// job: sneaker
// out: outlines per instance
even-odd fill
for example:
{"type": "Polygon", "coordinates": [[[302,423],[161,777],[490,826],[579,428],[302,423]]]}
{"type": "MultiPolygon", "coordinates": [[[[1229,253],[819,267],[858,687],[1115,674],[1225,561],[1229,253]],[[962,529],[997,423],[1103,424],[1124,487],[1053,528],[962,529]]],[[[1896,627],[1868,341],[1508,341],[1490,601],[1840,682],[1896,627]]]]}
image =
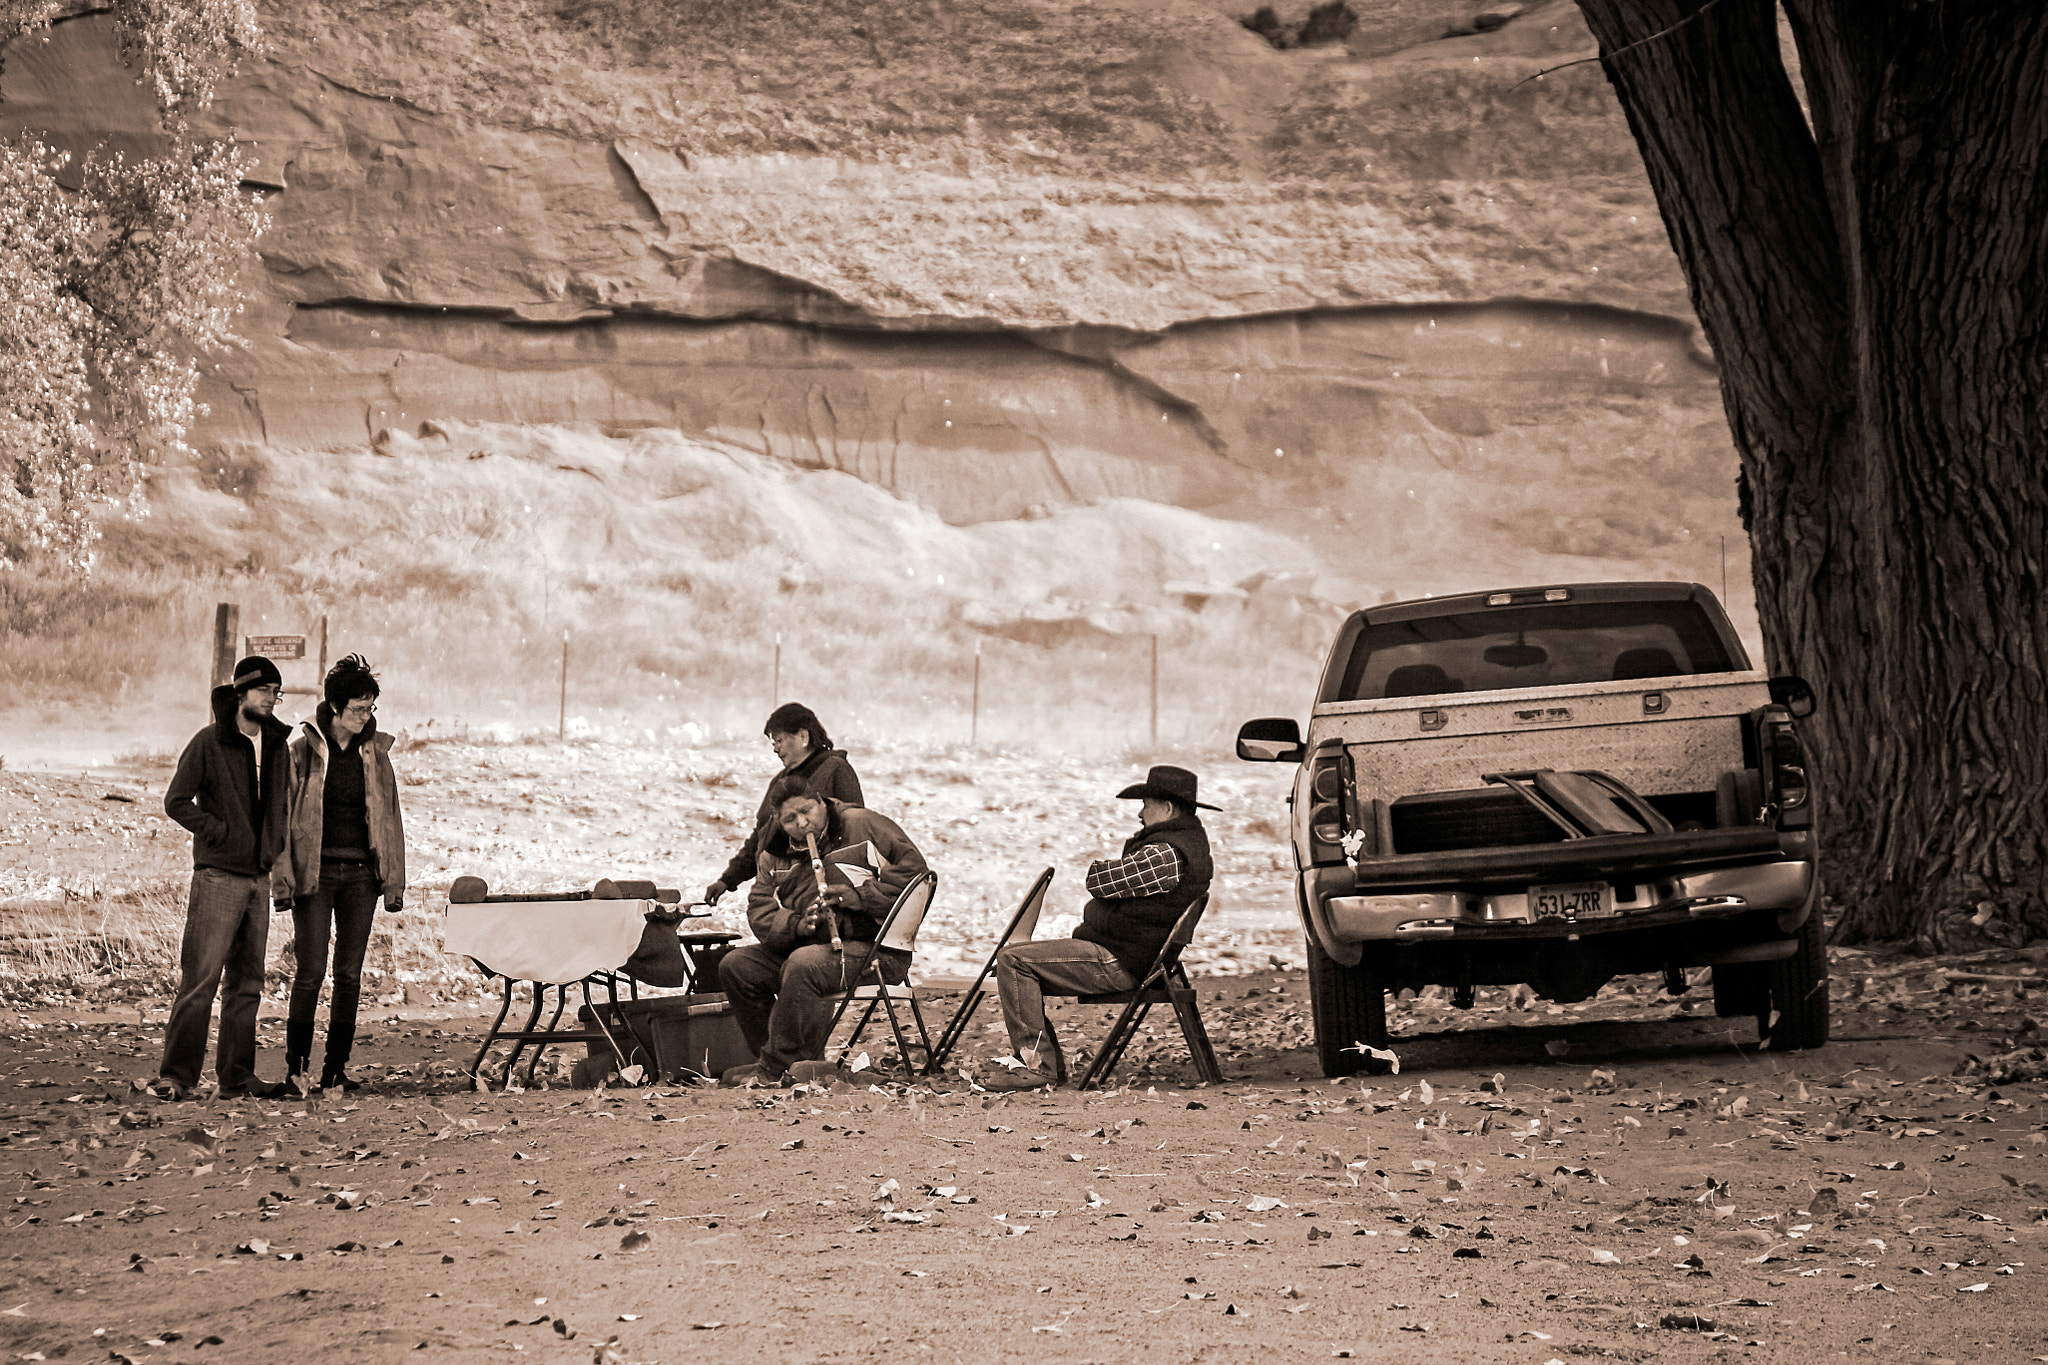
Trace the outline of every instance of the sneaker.
{"type": "Polygon", "coordinates": [[[1054,1072],[1027,1067],[1010,1070],[1005,1070],[1000,1074],[985,1076],[978,1082],[984,1090],[999,1092],[1025,1091],[1048,1087],[1055,1087],[1060,1084],[1060,1079],[1054,1072]]]}
{"type": "Polygon", "coordinates": [[[760,1064],[747,1064],[730,1068],[720,1074],[719,1083],[722,1087],[761,1086],[773,1086],[777,1079],[769,1076],[760,1064]]]}
{"type": "Polygon", "coordinates": [[[190,1097],[190,1091],[180,1083],[165,1077],[159,1077],[142,1087],[150,1094],[161,1101],[172,1102],[184,1101],[190,1097]]]}
{"type": "Polygon", "coordinates": [[[794,1063],[783,1078],[786,1084],[805,1084],[834,1083],[844,1079],[844,1074],[836,1063],[819,1060],[811,1060],[794,1063]]]}

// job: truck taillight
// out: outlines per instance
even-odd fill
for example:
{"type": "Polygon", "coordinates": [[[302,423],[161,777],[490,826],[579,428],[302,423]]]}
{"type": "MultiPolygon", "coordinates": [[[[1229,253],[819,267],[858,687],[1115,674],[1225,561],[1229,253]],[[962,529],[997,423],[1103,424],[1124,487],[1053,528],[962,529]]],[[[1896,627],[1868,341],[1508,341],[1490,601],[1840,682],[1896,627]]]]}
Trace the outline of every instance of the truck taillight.
{"type": "Polygon", "coordinates": [[[1770,744],[1769,765],[1772,787],[1769,800],[1778,808],[1780,827],[1807,827],[1812,822],[1812,799],[1803,745],[1790,724],[1777,721],[1766,728],[1770,744]]]}
{"type": "Polygon", "coordinates": [[[1348,828],[1345,791],[1348,763],[1342,748],[1332,748],[1313,757],[1309,785],[1310,805],[1308,820],[1310,861],[1316,865],[1330,865],[1345,862],[1343,840],[1348,828]]]}

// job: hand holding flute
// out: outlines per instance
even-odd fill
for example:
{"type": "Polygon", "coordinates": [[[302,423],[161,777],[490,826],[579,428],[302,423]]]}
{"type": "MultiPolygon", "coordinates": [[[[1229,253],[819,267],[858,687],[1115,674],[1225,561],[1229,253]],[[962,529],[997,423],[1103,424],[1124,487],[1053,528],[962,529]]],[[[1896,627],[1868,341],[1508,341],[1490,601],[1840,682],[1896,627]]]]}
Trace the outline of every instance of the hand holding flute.
{"type": "Polygon", "coordinates": [[[836,907],[828,897],[829,888],[823,861],[819,851],[815,833],[805,836],[816,883],[819,909],[830,929],[831,945],[835,952],[843,952],[843,945],[837,922],[836,907]]]}

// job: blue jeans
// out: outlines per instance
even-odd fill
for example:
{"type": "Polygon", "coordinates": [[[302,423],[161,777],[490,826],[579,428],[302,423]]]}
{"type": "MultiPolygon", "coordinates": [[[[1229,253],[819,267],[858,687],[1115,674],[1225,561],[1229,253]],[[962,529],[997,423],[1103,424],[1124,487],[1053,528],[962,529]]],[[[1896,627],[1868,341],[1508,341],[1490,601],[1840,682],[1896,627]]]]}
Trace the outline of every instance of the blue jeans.
{"type": "Polygon", "coordinates": [[[221,1000],[219,1033],[216,1051],[216,1074],[223,1091],[237,1091],[255,1084],[256,1024],[263,982],[270,912],[268,878],[244,876],[209,867],[194,870],[180,955],[181,983],[168,1020],[160,1075],[188,1089],[198,1084],[205,1054],[210,1016],[217,991],[221,1000]]]}
{"type": "Polygon", "coordinates": [[[295,1075],[307,1071],[316,1025],[316,1011],[327,967],[331,934],[333,950],[333,982],[321,1084],[340,1079],[349,1061],[358,1019],[362,969],[381,891],[375,870],[367,863],[322,860],[317,890],[295,902],[293,912],[296,960],[287,1025],[287,1071],[295,1075]]]}
{"type": "Polygon", "coordinates": [[[1008,1036],[1021,1061],[1027,1052],[1037,1055],[1039,1066],[1064,1080],[1066,1074],[1065,1061],[1055,1032],[1045,1013],[1044,997],[1107,994],[1135,989],[1137,983],[1106,946],[1069,938],[1009,945],[997,955],[996,976],[1008,1036]]]}
{"type": "MultiPolygon", "coordinates": [[[[736,949],[720,962],[719,975],[743,1035],[765,1072],[777,1078],[797,1062],[824,1058],[832,1013],[843,983],[859,980],[875,945],[849,940],[844,945],[844,960],[827,945],[806,944],[784,957],[755,942],[736,949]]],[[[877,968],[883,981],[899,985],[907,978],[907,959],[900,953],[884,951],[877,968]]]]}

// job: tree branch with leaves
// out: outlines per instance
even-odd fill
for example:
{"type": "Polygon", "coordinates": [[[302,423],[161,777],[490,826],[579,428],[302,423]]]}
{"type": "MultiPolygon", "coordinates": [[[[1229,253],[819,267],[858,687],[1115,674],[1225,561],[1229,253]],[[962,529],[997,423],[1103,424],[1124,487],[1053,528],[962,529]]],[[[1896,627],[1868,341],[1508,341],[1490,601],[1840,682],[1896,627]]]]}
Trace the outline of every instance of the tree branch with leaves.
{"type": "Polygon", "coordinates": [[[193,134],[184,116],[210,102],[219,80],[262,42],[252,0],[128,0],[89,9],[41,0],[0,0],[0,49],[79,13],[109,13],[123,53],[152,91],[161,116],[162,150],[137,160],[95,148],[77,164],[29,134],[0,143],[0,407],[0,570],[43,554],[86,569],[97,539],[94,509],[134,498],[149,460],[182,444],[199,415],[197,355],[235,344],[236,280],[266,222],[259,196],[243,187],[247,155],[231,144],[193,134]]]}

